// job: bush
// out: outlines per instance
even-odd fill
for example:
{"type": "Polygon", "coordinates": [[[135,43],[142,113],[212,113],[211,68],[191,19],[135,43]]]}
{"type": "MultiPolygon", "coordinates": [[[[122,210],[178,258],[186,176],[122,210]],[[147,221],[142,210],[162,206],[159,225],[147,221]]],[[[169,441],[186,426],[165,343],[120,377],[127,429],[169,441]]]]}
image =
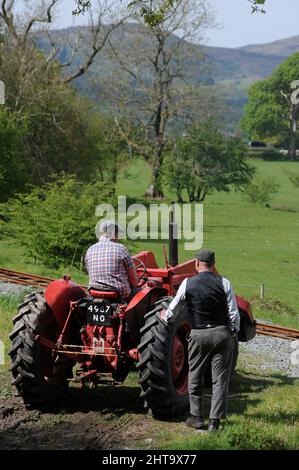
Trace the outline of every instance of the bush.
{"type": "Polygon", "coordinates": [[[294,188],[299,188],[299,174],[294,173],[290,172],[287,172],[289,179],[291,182],[294,188]]]}
{"type": "Polygon", "coordinates": [[[244,195],[245,199],[254,204],[259,204],[264,206],[268,206],[271,198],[271,195],[278,192],[280,185],[276,182],[274,178],[270,177],[266,177],[256,176],[249,184],[244,187],[242,191],[244,195]]]}
{"type": "Polygon", "coordinates": [[[6,204],[6,212],[9,218],[7,226],[9,232],[20,244],[26,248],[28,255],[39,260],[48,266],[56,268],[62,265],[79,265],[81,257],[85,252],[89,244],[95,242],[95,226],[97,221],[95,215],[95,209],[98,204],[105,202],[114,202],[111,194],[109,184],[105,186],[103,182],[84,184],[69,176],[62,176],[42,188],[34,188],[30,194],[22,195],[6,204]]]}
{"type": "Polygon", "coordinates": [[[265,161],[286,161],[290,160],[290,159],[287,152],[286,153],[278,151],[277,149],[267,149],[269,150],[265,150],[259,154],[260,158],[261,158],[265,161]]]}

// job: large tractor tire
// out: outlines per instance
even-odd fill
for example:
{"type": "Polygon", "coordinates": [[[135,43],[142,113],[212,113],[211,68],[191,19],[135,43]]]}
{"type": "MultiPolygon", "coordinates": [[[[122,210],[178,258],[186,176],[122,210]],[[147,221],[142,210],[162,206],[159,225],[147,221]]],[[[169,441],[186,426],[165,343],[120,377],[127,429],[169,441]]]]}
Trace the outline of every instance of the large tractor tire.
{"type": "Polygon", "coordinates": [[[149,408],[155,417],[170,417],[179,413],[187,407],[189,402],[188,393],[188,344],[186,336],[190,331],[192,327],[191,318],[186,309],[182,308],[181,312],[176,316],[175,321],[169,324],[160,319],[160,311],[167,308],[171,300],[168,296],[155,303],[153,307],[145,316],[145,324],[141,331],[141,340],[138,346],[139,356],[139,361],[137,365],[140,377],[139,382],[141,386],[141,396],[145,402],[145,406],[149,408]]]}
{"type": "Polygon", "coordinates": [[[58,326],[52,312],[46,304],[42,291],[25,296],[24,302],[18,308],[18,313],[13,320],[14,327],[10,337],[12,343],[11,348],[9,353],[12,361],[10,368],[13,376],[12,384],[17,388],[18,393],[23,399],[26,406],[37,408],[43,408],[52,404],[68,389],[68,379],[71,375],[72,363],[68,358],[53,356],[51,349],[34,340],[36,335],[40,335],[53,342],[57,342],[58,332],[58,326]]]}

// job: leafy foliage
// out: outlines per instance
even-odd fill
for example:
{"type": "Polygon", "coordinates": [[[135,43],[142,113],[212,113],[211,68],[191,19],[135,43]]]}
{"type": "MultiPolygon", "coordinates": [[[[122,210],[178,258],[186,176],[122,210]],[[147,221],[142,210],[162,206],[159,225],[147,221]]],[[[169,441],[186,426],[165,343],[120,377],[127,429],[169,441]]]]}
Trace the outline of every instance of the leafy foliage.
{"type": "Polygon", "coordinates": [[[288,172],[289,179],[291,182],[294,188],[299,188],[299,175],[298,173],[288,172]]]}
{"type": "Polygon", "coordinates": [[[16,192],[22,192],[29,188],[28,184],[41,185],[47,182],[52,176],[63,171],[67,174],[72,174],[82,181],[90,181],[101,174],[102,179],[112,175],[118,166],[115,162],[123,148],[111,120],[105,118],[95,111],[88,100],[78,96],[73,88],[64,83],[61,78],[60,69],[56,63],[47,63],[46,58],[34,48],[22,49],[15,47],[5,47],[0,45],[0,74],[6,84],[6,101],[5,108],[6,118],[1,118],[0,128],[1,140],[5,139],[7,151],[2,152],[1,167],[6,167],[6,175],[10,174],[5,186],[1,185],[0,200],[5,201],[16,192]],[[108,155],[108,142],[111,142],[111,151],[108,155]],[[7,149],[8,141],[14,149],[7,149]]]}
{"type": "Polygon", "coordinates": [[[177,142],[175,149],[168,157],[165,172],[165,177],[168,184],[176,193],[179,202],[183,202],[183,192],[186,191],[190,202],[195,201],[199,202],[204,200],[206,196],[214,190],[229,192],[231,187],[238,188],[249,182],[254,172],[254,168],[246,162],[246,149],[240,140],[236,138],[226,138],[215,128],[211,122],[207,122],[193,127],[185,137],[180,138],[177,142]]]}
{"type": "Polygon", "coordinates": [[[249,100],[248,104],[245,108],[243,119],[241,121],[241,125],[251,138],[256,139],[263,139],[271,143],[290,146],[293,144],[293,157],[295,160],[295,144],[298,143],[298,135],[296,135],[296,129],[299,119],[299,106],[292,103],[291,97],[293,90],[291,87],[292,82],[298,80],[299,74],[299,53],[295,53],[281,64],[268,79],[257,82],[251,88],[249,92],[249,100]]]}
{"type": "MultiPolygon", "coordinates": [[[[155,27],[160,24],[170,15],[175,13],[176,9],[182,2],[182,0],[163,0],[154,2],[151,0],[133,0],[129,2],[128,7],[130,9],[135,7],[139,7],[140,14],[143,19],[145,23],[152,27],[155,27]]],[[[75,10],[72,11],[74,15],[84,14],[92,5],[92,0],[75,0],[77,6],[75,10]]],[[[260,12],[261,13],[265,13],[263,6],[266,0],[248,0],[251,5],[252,13],[260,12]]]]}
{"type": "Polygon", "coordinates": [[[245,199],[254,204],[259,204],[268,207],[270,200],[271,200],[271,196],[279,191],[280,185],[276,182],[274,178],[270,177],[262,177],[258,174],[249,184],[244,187],[243,191],[245,199]]]}
{"type": "Polygon", "coordinates": [[[28,255],[41,261],[46,265],[54,268],[63,265],[78,265],[82,255],[86,250],[89,244],[95,241],[95,227],[96,223],[95,212],[96,206],[103,202],[114,202],[109,185],[104,186],[102,182],[83,184],[73,177],[63,175],[41,188],[34,188],[30,194],[20,195],[19,198],[6,204],[6,211],[10,219],[9,229],[10,233],[20,244],[26,248],[28,255]]]}
{"type": "Polygon", "coordinates": [[[22,147],[23,138],[26,133],[27,127],[26,118],[20,120],[15,113],[10,113],[5,110],[0,110],[0,162],[0,202],[7,199],[14,194],[16,190],[22,191],[25,187],[26,183],[29,179],[28,170],[22,156],[23,152],[22,147]]]}

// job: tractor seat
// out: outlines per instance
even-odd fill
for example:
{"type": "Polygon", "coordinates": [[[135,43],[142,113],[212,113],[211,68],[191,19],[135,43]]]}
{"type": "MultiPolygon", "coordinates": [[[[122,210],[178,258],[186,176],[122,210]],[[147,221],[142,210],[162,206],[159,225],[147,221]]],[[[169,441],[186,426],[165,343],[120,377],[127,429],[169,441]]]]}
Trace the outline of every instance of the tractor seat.
{"type": "Polygon", "coordinates": [[[100,284],[102,285],[94,285],[89,287],[89,293],[92,297],[97,298],[114,299],[119,298],[120,294],[118,290],[111,286],[100,284]]]}

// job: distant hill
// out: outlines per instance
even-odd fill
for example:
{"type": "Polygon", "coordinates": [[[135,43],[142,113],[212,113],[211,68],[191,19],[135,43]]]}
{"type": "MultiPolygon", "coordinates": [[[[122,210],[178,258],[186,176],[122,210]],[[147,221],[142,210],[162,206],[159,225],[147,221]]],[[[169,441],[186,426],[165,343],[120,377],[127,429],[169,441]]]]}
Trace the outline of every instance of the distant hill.
{"type": "MultiPolygon", "coordinates": [[[[231,109],[227,117],[228,129],[233,130],[241,117],[243,108],[247,100],[247,89],[254,82],[268,77],[279,64],[287,57],[295,52],[299,51],[299,35],[292,37],[272,42],[268,44],[262,44],[250,45],[239,48],[227,48],[202,46],[194,44],[188,44],[188,54],[186,54],[186,66],[190,72],[191,78],[194,84],[203,84],[220,86],[231,109]],[[200,49],[204,56],[204,60],[199,61],[195,59],[200,49]]],[[[97,89],[102,87],[102,79],[110,74],[117,65],[104,50],[96,58],[88,73],[76,81],[75,85],[83,93],[92,98],[97,89]]],[[[79,34],[87,38],[90,33],[88,27],[71,27],[52,32],[55,41],[58,45],[60,51],[58,59],[62,62],[66,62],[71,54],[69,45],[75,42],[75,37],[79,34]]],[[[123,45],[132,44],[136,41],[143,41],[145,46],[149,45],[138,25],[133,23],[127,23],[113,32],[113,40],[121,52],[123,45]]],[[[40,35],[36,37],[37,46],[45,51],[49,50],[49,39],[45,36],[40,35]]],[[[84,55],[84,49],[77,54],[74,67],[81,62],[84,55]]],[[[103,105],[109,107],[109,97],[104,95],[103,105]]],[[[173,36],[173,41],[177,40],[177,36],[173,36]]],[[[103,88],[100,95],[103,96],[103,88]]]]}
{"type": "Polygon", "coordinates": [[[237,50],[253,53],[263,54],[268,55],[281,56],[285,58],[293,54],[294,53],[299,51],[299,35],[291,37],[285,39],[277,40],[273,42],[265,44],[255,44],[242,47],[237,50]]]}
{"type": "Polygon", "coordinates": [[[275,68],[284,60],[284,57],[280,55],[276,55],[260,53],[257,51],[249,51],[245,50],[215,47],[205,47],[206,60],[215,66],[215,70],[213,76],[215,81],[224,80],[247,79],[245,80],[253,81],[265,78],[270,75],[275,68]]]}

